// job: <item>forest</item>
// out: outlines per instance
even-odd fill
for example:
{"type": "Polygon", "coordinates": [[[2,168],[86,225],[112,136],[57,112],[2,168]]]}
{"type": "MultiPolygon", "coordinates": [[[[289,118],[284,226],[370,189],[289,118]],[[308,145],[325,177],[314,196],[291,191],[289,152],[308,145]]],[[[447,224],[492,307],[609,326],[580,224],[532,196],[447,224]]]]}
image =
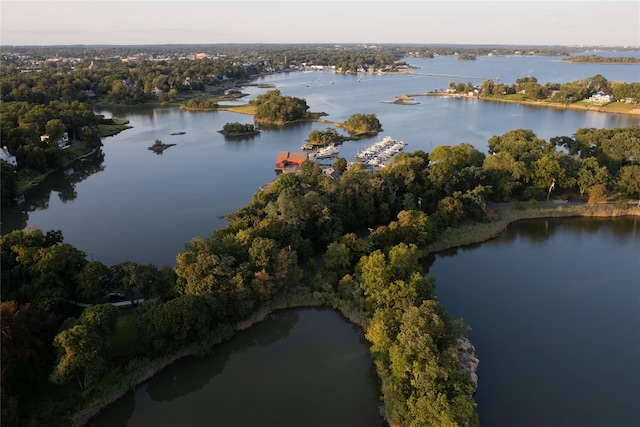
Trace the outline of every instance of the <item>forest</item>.
{"type": "Polygon", "coordinates": [[[517,129],[489,139],[487,156],[468,144],[435,147],[431,153],[419,151],[395,155],[389,167],[373,173],[356,163],[335,180],[323,174],[318,165],[305,161],[299,174],[282,174],[269,191],[258,191],[247,205],[227,217],[228,225],[207,238],[195,237],[177,257],[175,269],[127,262],[109,267],[65,243],[61,232],[29,228],[8,233],[0,241],[2,269],[2,416],[5,425],[41,424],[56,419],[58,425],[83,424],[111,400],[165,365],[158,361],[211,351],[217,343],[232,337],[238,324],[277,301],[289,301],[289,305],[322,304],[335,307],[362,326],[374,359],[383,397],[382,413],[388,422],[401,426],[477,425],[472,383],[459,364],[456,340],[465,334],[466,326],[448,315],[434,295],[435,279],[423,275],[421,262],[427,245],[437,241],[448,230],[464,224],[492,222],[497,218],[490,204],[507,201],[533,206],[552,196],[562,199],[583,197],[592,205],[611,200],[619,210],[627,209],[628,200],[640,198],[640,126],[614,129],[578,129],[574,135],[542,140],[529,130],[517,129]],[[130,310],[118,311],[104,297],[117,290],[134,303],[130,310]],[[33,394],[47,383],[53,392],[34,401],[33,394]],[[94,304],[85,311],[73,304],[73,300],[94,304]]]}

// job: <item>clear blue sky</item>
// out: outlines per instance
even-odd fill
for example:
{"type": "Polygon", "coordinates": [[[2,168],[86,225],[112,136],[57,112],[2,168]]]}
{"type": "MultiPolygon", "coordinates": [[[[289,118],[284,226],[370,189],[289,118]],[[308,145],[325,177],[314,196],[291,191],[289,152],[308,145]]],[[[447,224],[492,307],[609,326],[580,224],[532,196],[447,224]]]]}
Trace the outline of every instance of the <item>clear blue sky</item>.
{"type": "Polygon", "coordinates": [[[27,0],[13,1],[1,0],[0,5],[0,45],[136,44],[295,43],[376,43],[558,45],[577,45],[640,46],[640,1],[517,1],[427,1],[332,1],[328,0],[268,1],[211,1],[117,1],[85,0],[67,1],[53,0],[35,1],[27,0]]]}

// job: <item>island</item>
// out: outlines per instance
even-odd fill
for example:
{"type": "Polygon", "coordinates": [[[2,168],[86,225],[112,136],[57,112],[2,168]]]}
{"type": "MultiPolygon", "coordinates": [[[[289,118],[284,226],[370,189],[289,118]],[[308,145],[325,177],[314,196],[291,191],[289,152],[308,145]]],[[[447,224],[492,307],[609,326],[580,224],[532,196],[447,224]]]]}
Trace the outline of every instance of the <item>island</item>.
{"type": "Polygon", "coordinates": [[[238,122],[231,123],[226,123],[223,127],[223,129],[218,131],[220,133],[228,137],[235,137],[248,136],[259,135],[261,131],[253,124],[242,124],[238,122]]]}
{"type": "Polygon", "coordinates": [[[170,147],[177,145],[175,144],[166,144],[161,141],[162,140],[156,139],[153,145],[149,147],[148,146],[148,150],[154,151],[157,154],[162,154],[164,150],[165,150],[170,147]]]}

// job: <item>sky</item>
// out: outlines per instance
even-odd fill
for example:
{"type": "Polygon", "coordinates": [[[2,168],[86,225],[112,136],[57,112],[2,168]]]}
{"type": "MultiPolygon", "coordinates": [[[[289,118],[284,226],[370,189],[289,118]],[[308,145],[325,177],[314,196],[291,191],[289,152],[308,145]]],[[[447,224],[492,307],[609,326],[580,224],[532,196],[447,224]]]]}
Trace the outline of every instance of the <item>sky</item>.
{"type": "Polygon", "coordinates": [[[72,1],[48,0],[1,0],[0,5],[0,45],[118,45],[173,44],[262,43],[347,43],[551,45],[620,46],[640,46],[640,1],[563,1],[521,0],[499,1],[393,1],[389,0],[333,1],[328,0],[252,1],[245,0],[225,1],[208,0],[182,1],[135,0],[131,1],[78,0],[72,1]]]}

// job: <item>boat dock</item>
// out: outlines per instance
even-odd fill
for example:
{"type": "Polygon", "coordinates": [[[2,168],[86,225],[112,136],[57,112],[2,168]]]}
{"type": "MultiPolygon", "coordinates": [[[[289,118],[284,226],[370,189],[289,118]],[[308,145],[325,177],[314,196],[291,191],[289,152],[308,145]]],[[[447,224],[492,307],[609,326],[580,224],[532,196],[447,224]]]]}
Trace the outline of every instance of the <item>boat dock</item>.
{"type": "Polygon", "coordinates": [[[390,161],[392,157],[403,151],[407,144],[407,142],[396,140],[386,135],[381,141],[376,142],[367,148],[355,154],[355,161],[360,160],[367,169],[378,170],[386,166],[390,161]]]}

